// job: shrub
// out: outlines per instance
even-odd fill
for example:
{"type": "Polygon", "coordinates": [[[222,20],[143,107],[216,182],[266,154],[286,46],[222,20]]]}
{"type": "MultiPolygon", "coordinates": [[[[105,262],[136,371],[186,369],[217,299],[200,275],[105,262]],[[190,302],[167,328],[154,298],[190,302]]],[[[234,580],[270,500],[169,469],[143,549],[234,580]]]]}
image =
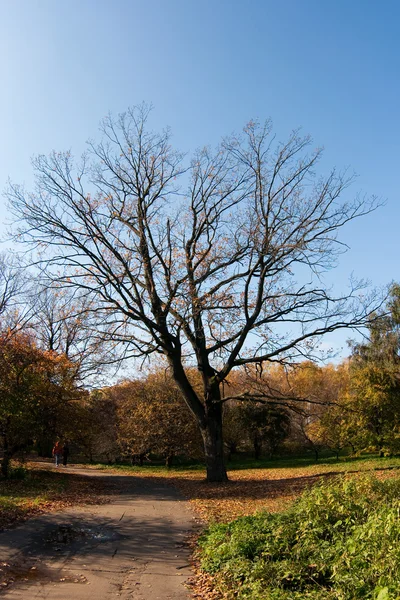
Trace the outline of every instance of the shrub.
{"type": "Polygon", "coordinates": [[[263,514],[242,518],[227,524],[213,525],[200,539],[202,566],[206,571],[216,574],[224,590],[230,598],[261,600],[317,599],[322,600],[392,600],[400,598],[400,479],[383,481],[368,477],[350,479],[345,477],[327,484],[320,484],[304,494],[288,511],[280,514],[263,514]]]}
{"type": "Polygon", "coordinates": [[[10,479],[17,480],[23,480],[27,478],[28,474],[26,467],[20,464],[18,465],[12,465],[9,470],[8,478],[10,479]]]}

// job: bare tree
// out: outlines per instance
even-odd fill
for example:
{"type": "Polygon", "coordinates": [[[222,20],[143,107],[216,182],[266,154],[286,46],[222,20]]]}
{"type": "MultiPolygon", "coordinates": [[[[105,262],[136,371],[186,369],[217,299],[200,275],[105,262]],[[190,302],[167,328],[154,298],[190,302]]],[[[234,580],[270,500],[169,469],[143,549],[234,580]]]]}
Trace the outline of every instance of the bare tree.
{"type": "Polygon", "coordinates": [[[4,335],[6,331],[10,334],[23,327],[29,319],[29,312],[26,306],[24,293],[26,288],[27,280],[24,271],[16,258],[10,254],[1,251],[0,256],[0,329],[4,335]]]}
{"type": "Polygon", "coordinates": [[[129,356],[146,357],[158,352],[166,356],[173,376],[200,429],[204,443],[208,481],[226,480],[223,458],[221,386],[233,369],[244,364],[272,361],[290,361],[316,356],[316,342],[327,332],[363,324],[373,305],[359,297],[360,287],[355,285],[344,295],[335,295],[323,284],[322,272],[333,267],[344,246],[337,240],[338,231],[351,220],[372,210],[377,202],[359,198],[345,202],[340,199],[352,179],[334,170],[322,178],[314,173],[322,151],[309,151],[311,140],[294,131],[286,143],[275,143],[270,124],[248,123],[242,135],[224,140],[214,153],[208,148],[198,151],[187,168],[183,156],[171,148],[169,131],[154,133],[147,128],[149,110],[142,106],[116,118],[107,117],[102,124],[103,141],[89,144],[89,152],[76,167],[70,153],[55,153],[35,159],[36,191],[30,194],[17,185],[10,185],[7,195],[17,219],[17,238],[33,245],[56,285],[78,288],[94,299],[99,323],[113,340],[127,344],[129,356]],[[201,375],[202,393],[190,383],[184,367],[194,364],[201,375]]]}
{"type": "Polygon", "coordinates": [[[86,294],[81,294],[79,290],[48,285],[43,282],[37,282],[31,289],[30,299],[32,316],[29,325],[40,347],[45,350],[50,350],[66,356],[76,368],[76,380],[84,381],[87,386],[92,380],[98,388],[99,384],[99,377],[105,377],[107,372],[107,366],[118,364],[120,359],[115,354],[115,344],[105,338],[105,329],[99,334],[91,300],[86,294]]]}

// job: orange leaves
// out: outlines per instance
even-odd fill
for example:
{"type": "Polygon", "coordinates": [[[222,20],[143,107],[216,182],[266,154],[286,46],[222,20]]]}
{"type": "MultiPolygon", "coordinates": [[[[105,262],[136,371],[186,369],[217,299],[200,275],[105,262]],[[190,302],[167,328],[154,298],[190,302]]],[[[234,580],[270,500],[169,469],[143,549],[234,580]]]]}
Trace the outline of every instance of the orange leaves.
{"type": "Polygon", "coordinates": [[[184,404],[177,388],[170,377],[162,369],[149,375],[144,379],[127,382],[110,389],[108,395],[115,400],[118,424],[118,441],[121,449],[127,456],[150,451],[164,455],[175,455],[185,453],[195,457],[200,451],[200,437],[193,418],[184,404]]]}
{"type": "MultiPolygon", "coordinates": [[[[20,333],[8,338],[3,334],[0,338],[0,424],[8,451],[12,456],[13,448],[23,447],[44,430],[51,435],[46,415],[52,414],[52,421],[67,405],[70,399],[78,394],[74,385],[74,378],[77,370],[64,355],[60,355],[52,351],[41,351],[28,334],[20,333]]],[[[3,468],[6,469],[7,461],[3,460],[3,468]]]]}

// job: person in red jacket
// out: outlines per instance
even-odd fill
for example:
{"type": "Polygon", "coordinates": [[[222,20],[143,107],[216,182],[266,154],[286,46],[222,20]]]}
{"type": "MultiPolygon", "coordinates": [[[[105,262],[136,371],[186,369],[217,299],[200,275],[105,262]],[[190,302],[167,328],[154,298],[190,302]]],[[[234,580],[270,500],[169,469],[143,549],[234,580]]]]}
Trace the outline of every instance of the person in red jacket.
{"type": "Polygon", "coordinates": [[[63,455],[63,448],[60,442],[56,441],[52,451],[53,456],[55,459],[55,466],[58,467],[60,462],[63,455]]]}

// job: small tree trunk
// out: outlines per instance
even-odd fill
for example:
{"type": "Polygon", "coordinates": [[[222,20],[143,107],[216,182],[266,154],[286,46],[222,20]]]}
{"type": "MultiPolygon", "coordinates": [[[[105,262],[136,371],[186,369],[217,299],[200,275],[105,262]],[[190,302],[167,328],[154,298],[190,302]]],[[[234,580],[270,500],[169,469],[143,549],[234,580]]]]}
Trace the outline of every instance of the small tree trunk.
{"type": "Polygon", "coordinates": [[[254,455],[255,460],[259,460],[261,455],[261,449],[262,449],[260,440],[257,433],[256,432],[253,439],[254,455]]]}
{"type": "Polygon", "coordinates": [[[9,472],[10,457],[9,453],[4,451],[3,457],[1,465],[1,472],[4,478],[8,478],[9,472]]]}
{"type": "Polygon", "coordinates": [[[235,442],[230,442],[227,444],[228,450],[227,458],[228,462],[231,461],[233,455],[236,454],[237,454],[237,443],[235,442]]]}
{"type": "Polygon", "coordinates": [[[217,403],[206,408],[207,414],[205,423],[201,428],[202,439],[203,437],[207,477],[207,482],[223,482],[228,480],[224,459],[224,452],[222,430],[222,408],[221,404],[217,403]]]}
{"type": "Polygon", "coordinates": [[[169,470],[172,467],[174,456],[173,454],[168,454],[166,457],[166,466],[169,470]]]}
{"type": "Polygon", "coordinates": [[[8,478],[9,472],[9,468],[10,460],[12,455],[9,447],[7,434],[3,432],[3,457],[1,465],[1,472],[4,478],[8,478]]]}

